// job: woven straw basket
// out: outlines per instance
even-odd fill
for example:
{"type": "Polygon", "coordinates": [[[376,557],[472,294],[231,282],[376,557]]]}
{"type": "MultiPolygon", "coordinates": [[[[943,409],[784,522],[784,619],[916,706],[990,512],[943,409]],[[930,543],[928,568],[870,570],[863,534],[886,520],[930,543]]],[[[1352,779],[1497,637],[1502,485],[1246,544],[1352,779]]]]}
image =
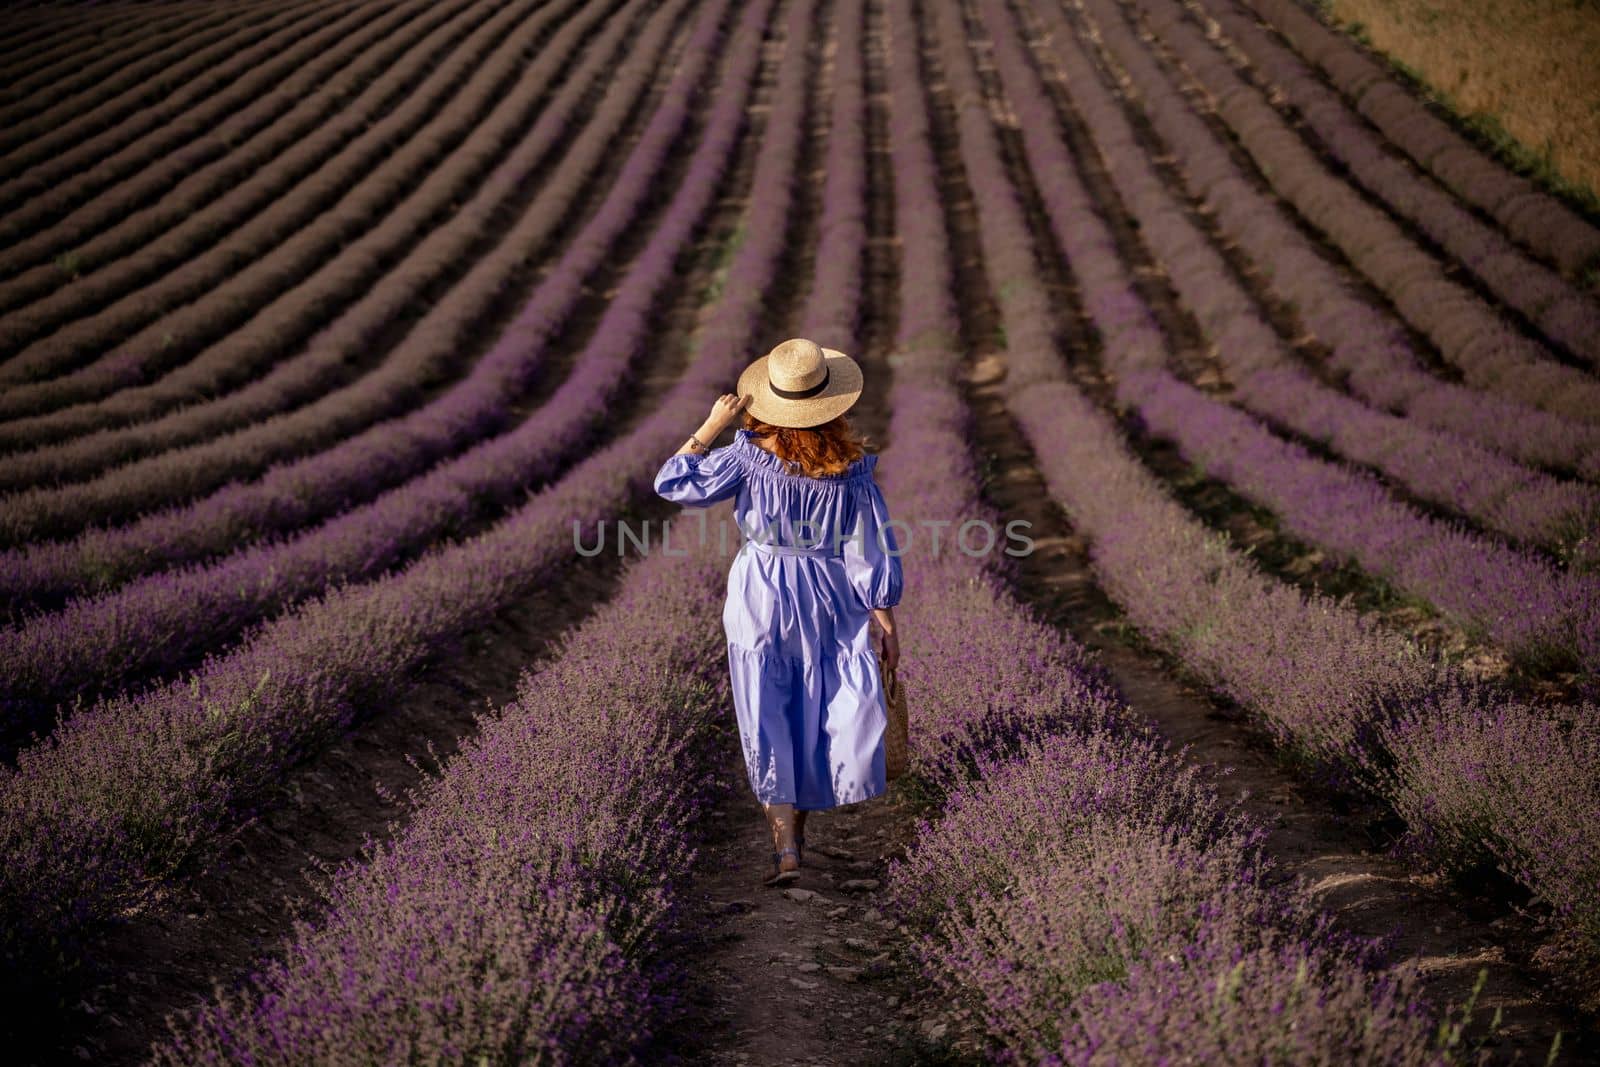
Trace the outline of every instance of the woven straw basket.
{"type": "Polygon", "coordinates": [[[886,775],[890,781],[904,774],[908,760],[908,707],[904,686],[897,673],[884,670],[881,651],[878,657],[880,673],[884,680],[884,688],[888,718],[888,725],[885,733],[886,775]]]}

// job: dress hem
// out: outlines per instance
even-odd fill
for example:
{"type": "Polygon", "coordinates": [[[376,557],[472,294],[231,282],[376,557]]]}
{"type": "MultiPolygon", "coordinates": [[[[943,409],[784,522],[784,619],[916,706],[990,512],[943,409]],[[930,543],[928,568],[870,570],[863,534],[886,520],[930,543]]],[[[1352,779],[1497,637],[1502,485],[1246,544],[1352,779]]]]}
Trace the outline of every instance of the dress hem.
{"type": "Polygon", "coordinates": [[[764,805],[789,803],[794,805],[797,811],[824,811],[860,803],[885,795],[888,787],[886,783],[883,789],[866,793],[859,798],[846,800],[838,800],[831,804],[823,806],[809,806],[800,804],[793,800],[776,800],[762,799],[758,793],[754,794],[757,800],[764,805]]]}

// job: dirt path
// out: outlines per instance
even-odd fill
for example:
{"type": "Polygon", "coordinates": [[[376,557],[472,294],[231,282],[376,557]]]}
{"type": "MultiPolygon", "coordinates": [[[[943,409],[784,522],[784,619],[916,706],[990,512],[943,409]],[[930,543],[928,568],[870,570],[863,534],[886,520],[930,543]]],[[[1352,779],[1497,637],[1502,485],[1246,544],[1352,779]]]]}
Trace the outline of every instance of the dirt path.
{"type": "MultiPolygon", "coordinates": [[[[688,948],[698,980],[688,1018],[662,1041],[658,1054],[692,1063],[753,1065],[874,1063],[881,1064],[976,1063],[966,1018],[929,995],[909,958],[908,933],[876,907],[889,864],[914,840],[919,807],[899,782],[883,797],[809,816],[804,867],[799,881],[785,888],[763,887],[773,846],[764,815],[749,789],[730,707],[724,724],[727,796],[709,825],[694,885],[696,941],[688,948]]],[[[856,352],[870,384],[850,418],[880,449],[887,444],[889,359],[897,313],[898,243],[893,232],[892,176],[888,171],[888,124],[882,4],[868,3],[864,22],[868,205],[862,305],[856,352]]],[[[826,83],[835,45],[830,32],[820,81],[826,83]]]]}
{"type": "Polygon", "coordinates": [[[952,1027],[919,999],[918,981],[904,961],[905,933],[875,906],[890,859],[901,855],[914,834],[914,808],[895,785],[886,796],[809,816],[804,868],[798,881],[784,888],[766,888],[761,881],[770,871],[771,838],[763,814],[748,787],[730,710],[724,747],[731,798],[714,814],[700,858],[693,905],[706,932],[692,950],[698,978],[691,1019],[662,1048],[689,1063],[757,1065],[958,1063],[939,1042],[952,1027]]]}

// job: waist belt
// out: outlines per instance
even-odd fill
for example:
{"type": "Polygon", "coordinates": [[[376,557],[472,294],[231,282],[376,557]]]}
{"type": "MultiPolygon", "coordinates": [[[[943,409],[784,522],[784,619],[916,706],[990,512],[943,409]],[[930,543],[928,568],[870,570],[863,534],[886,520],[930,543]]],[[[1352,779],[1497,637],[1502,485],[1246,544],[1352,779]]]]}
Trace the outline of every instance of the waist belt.
{"type": "Polygon", "coordinates": [[[813,558],[843,558],[843,552],[834,552],[829,546],[821,545],[811,547],[768,544],[752,539],[745,542],[751,549],[773,555],[783,555],[813,558]]]}

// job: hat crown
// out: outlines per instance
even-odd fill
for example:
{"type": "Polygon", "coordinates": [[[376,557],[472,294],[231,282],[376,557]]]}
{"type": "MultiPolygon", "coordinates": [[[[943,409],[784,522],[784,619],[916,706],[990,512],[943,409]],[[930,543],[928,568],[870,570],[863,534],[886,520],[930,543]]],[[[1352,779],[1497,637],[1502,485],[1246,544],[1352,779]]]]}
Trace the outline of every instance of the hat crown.
{"type": "Polygon", "coordinates": [[[767,361],[768,376],[771,386],[788,391],[798,391],[812,388],[820,382],[826,373],[826,358],[822,348],[815,342],[805,339],[792,339],[781,343],[770,352],[767,361]]]}

